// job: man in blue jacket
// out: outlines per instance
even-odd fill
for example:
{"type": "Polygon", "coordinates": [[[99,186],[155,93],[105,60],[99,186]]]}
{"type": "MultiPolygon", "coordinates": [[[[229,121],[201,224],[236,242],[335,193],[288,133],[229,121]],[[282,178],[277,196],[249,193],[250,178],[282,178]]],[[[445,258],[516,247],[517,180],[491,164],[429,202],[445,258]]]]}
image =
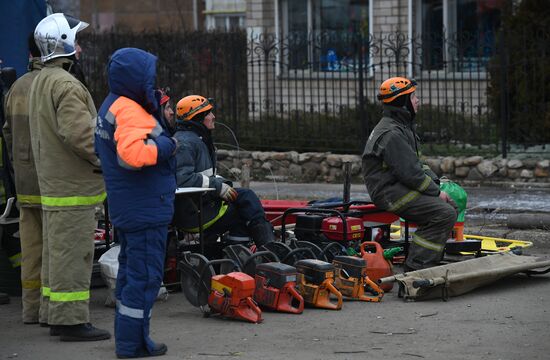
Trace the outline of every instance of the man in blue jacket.
{"type": "MultiPolygon", "coordinates": [[[[216,175],[216,153],[211,132],[215,127],[215,118],[212,100],[198,95],[191,95],[185,97],[178,102],[176,108],[177,116],[175,137],[180,145],[177,151],[177,183],[179,187],[194,187],[211,188],[216,189],[203,197],[203,227],[207,239],[211,235],[221,235],[228,231],[227,239],[235,241],[247,241],[250,235],[257,247],[274,240],[273,229],[270,223],[266,220],[263,208],[257,196],[252,190],[242,188],[234,189],[228,181],[216,175]]],[[[198,232],[197,208],[193,204],[189,204],[187,213],[180,220],[184,225],[186,230],[192,232],[198,232]]]]}
{"type": "Polygon", "coordinates": [[[175,177],[175,160],[176,140],[168,136],[166,125],[159,111],[160,97],[154,90],[156,74],[156,57],[142,50],[133,48],[122,48],[114,53],[108,65],[108,72],[110,92],[99,110],[96,128],[95,142],[105,180],[111,221],[116,229],[120,244],[119,267],[116,290],[117,305],[115,319],[116,354],[120,358],[132,358],[162,355],[167,351],[166,345],[153,342],[149,336],[149,322],[153,305],[162,281],[168,225],[172,219],[176,184],[175,177]]]}

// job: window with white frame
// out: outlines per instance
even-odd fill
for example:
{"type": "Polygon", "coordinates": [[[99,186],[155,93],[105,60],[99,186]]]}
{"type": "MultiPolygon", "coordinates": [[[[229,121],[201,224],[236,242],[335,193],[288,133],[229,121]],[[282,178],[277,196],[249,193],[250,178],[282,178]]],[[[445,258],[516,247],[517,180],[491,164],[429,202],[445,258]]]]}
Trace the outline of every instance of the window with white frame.
{"type": "Polygon", "coordinates": [[[218,14],[214,15],[208,15],[207,22],[207,28],[210,30],[216,30],[229,32],[235,30],[244,28],[245,19],[245,15],[225,14],[218,14]]]}
{"type": "Polygon", "coordinates": [[[417,25],[420,29],[422,42],[421,60],[423,69],[428,70],[469,71],[485,71],[489,59],[494,53],[496,41],[496,34],[500,25],[501,14],[506,0],[422,0],[417,2],[417,25]]]}
{"type": "MultiPolygon", "coordinates": [[[[324,71],[351,71],[357,66],[359,55],[355,41],[360,34],[366,39],[371,30],[369,0],[281,0],[282,30],[283,40],[288,47],[288,55],[289,69],[310,69],[324,71]]],[[[364,49],[360,49],[364,62],[368,56],[368,51],[364,49]]]]}
{"type": "Polygon", "coordinates": [[[204,13],[206,17],[205,20],[207,30],[231,31],[240,28],[244,28],[246,15],[246,0],[205,0],[205,9],[204,13]]]}

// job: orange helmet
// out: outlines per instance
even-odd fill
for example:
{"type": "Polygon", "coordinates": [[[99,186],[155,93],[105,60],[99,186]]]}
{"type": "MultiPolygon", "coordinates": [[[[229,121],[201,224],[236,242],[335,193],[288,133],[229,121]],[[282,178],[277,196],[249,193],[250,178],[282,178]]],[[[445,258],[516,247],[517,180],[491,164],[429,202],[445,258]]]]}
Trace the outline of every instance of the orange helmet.
{"type": "Polygon", "coordinates": [[[208,99],[204,97],[197,95],[189,95],[179,100],[176,106],[176,110],[177,116],[179,120],[187,121],[191,119],[198,114],[213,109],[213,99],[208,99]]]}
{"type": "Polygon", "coordinates": [[[410,80],[406,78],[402,77],[394,77],[386,80],[380,85],[379,93],[377,97],[379,101],[380,100],[384,103],[390,103],[398,97],[402,95],[409,94],[415,91],[417,84],[415,80],[410,80]]]}

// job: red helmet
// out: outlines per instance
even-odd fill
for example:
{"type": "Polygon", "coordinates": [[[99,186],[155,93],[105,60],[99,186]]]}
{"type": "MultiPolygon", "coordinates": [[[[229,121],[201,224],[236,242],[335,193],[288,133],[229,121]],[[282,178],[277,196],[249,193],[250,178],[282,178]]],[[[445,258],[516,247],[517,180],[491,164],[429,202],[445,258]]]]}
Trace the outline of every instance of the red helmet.
{"type": "Polygon", "coordinates": [[[161,106],[167,103],[170,99],[171,98],[167,95],[167,91],[164,89],[158,89],[161,95],[160,102],[160,106],[161,106]]]}

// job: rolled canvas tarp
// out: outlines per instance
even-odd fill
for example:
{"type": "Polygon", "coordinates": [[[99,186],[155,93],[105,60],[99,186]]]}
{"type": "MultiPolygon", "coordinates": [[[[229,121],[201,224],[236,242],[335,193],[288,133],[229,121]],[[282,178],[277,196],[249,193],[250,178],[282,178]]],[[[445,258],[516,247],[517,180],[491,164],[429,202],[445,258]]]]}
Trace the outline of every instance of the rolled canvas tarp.
{"type": "Polygon", "coordinates": [[[380,279],[380,283],[395,281],[399,283],[399,295],[406,300],[424,300],[436,298],[444,298],[458,296],[477,288],[514,274],[535,269],[550,268],[550,258],[546,257],[524,256],[507,253],[499,253],[492,255],[410,272],[380,279]]]}

